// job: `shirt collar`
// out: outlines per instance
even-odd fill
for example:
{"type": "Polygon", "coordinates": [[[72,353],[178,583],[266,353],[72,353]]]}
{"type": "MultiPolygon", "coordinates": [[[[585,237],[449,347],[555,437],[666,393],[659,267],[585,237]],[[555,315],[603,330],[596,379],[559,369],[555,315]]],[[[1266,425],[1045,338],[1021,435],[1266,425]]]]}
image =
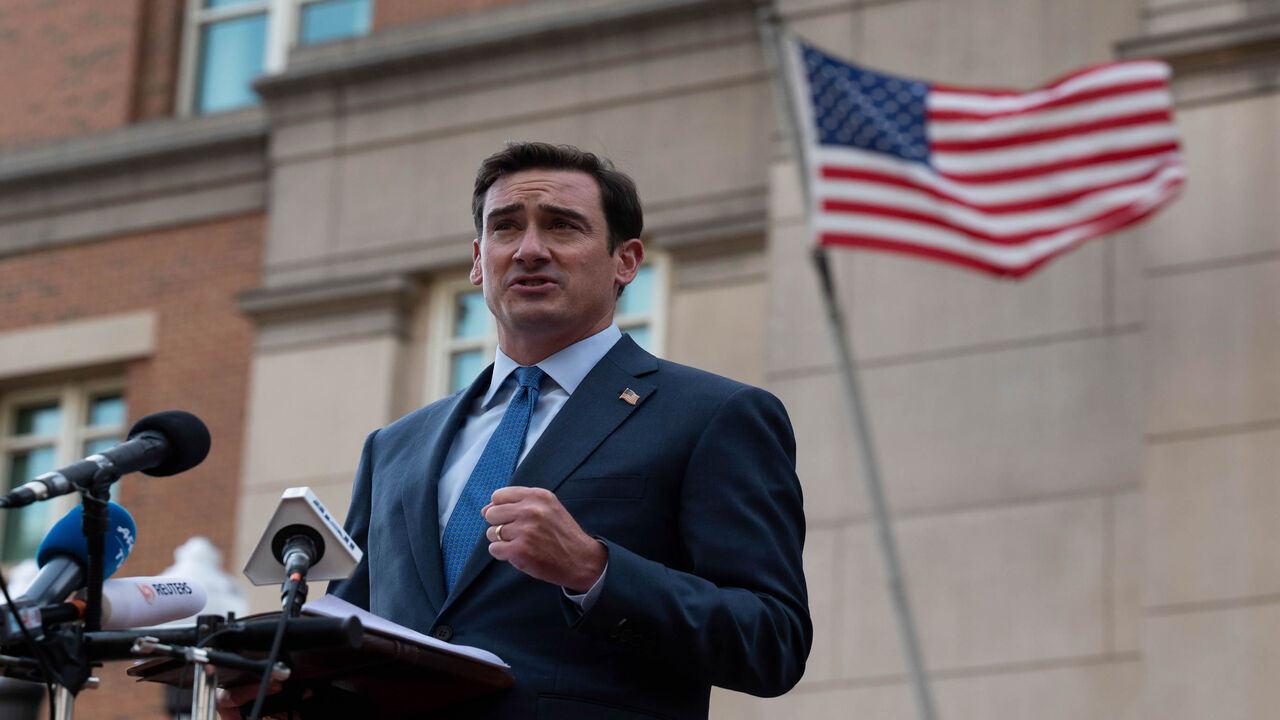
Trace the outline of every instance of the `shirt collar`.
{"type": "MultiPolygon", "coordinates": [[[[560,387],[571,395],[589,372],[623,335],[615,323],[606,328],[561,350],[536,364],[560,387]]],[[[490,385],[483,399],[482,406],[488,408],[504,383],[518,365],[498,347],[495,356],[494,367],[490,385]]]]}

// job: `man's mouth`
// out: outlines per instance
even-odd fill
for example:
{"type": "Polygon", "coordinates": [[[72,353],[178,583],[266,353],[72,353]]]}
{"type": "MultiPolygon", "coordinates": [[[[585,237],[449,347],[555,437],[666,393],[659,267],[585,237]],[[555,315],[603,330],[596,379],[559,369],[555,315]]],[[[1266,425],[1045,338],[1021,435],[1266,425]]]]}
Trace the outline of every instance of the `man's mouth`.
{"type": "Polygon", "coordinates": [[[552,284],[552,281],[546,278],[536,278],[525,278],[517,280],[512,284],[516,286],[527,287],[539,287],[552,284]]]}

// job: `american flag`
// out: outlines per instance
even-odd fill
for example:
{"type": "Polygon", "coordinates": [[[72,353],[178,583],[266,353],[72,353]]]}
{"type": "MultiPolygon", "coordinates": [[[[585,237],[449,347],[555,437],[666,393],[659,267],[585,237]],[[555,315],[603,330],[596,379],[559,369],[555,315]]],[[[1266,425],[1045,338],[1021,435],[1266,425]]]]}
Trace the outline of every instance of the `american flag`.
{"type": "Polygon", "coordinates": [[[813,225],[819,245],[858,247],[907,253],[1016,277],[1089,240],[1139,221],[1175,197],[1187,174],[1170,108],[1169,67],[1151,60],[1117,62],[1088,68],[1029,92],[970,89],[901,78],[852,65],[800,41],[792,42],[800,118],[810,176],[813,225]]]}

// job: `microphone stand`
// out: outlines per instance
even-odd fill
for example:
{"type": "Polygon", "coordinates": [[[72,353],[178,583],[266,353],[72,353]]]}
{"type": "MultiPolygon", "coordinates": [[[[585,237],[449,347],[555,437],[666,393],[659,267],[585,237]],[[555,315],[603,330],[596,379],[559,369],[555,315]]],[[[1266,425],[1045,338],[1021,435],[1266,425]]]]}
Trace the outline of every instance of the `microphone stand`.
{"type": "MultiPolygon", "coordinates": [[[[82,531],[86,539],[87,557],[87,570],[86,604],[84,632],[95,632],[101,629],[103,603],[103,587],[105,571],[105,539],[111,525],[108,506],[111,484],[120,478],[120,474],[110,462],[101,463],[89,487],[80,487],[82,498],[82,531]]],[[[85,683],[73,688],[59,682],[54,699],[54,716],[56,720],[73,720],[75,696],[85,686],[94,687],[93,678],[84,677],[85,683]]],[[[68,659],[72,662],[82,659],[87,665],[87,652],[83,633],[75,633],[75,638],[69,638],[68,659]]],[[[84,667],[85,675],[92,671],[84,667]]]]}
{"type": "Polygon", "coordinates": [[[101,630],[102,614],[102,593],[104,578],[105,537],[110,528],[110,520],[108,506],[111,484],[120,479],[120,474],[110,462],[102,463],[88,488],[81,488],[83,513],[82,518],[82,531],[86,539],[88,557],[85,620],[85,632],[95,632],[101,630]]]}

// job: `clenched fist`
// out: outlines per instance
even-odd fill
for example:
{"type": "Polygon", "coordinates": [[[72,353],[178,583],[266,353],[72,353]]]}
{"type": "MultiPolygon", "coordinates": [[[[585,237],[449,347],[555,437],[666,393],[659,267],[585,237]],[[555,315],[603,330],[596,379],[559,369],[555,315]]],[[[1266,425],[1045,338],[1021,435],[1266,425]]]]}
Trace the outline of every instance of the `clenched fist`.
{"type": "Polygon", "coordinates": [[[545,489],[516,486],[508,486],[493,492],[491,503],[480,511],[490,526],[486,531],[490,555],[533,577],[559,586],[579,595],[590,589],[603,573],[608,558],[605,546],[585,533],[552,492],[545,489]]]}

